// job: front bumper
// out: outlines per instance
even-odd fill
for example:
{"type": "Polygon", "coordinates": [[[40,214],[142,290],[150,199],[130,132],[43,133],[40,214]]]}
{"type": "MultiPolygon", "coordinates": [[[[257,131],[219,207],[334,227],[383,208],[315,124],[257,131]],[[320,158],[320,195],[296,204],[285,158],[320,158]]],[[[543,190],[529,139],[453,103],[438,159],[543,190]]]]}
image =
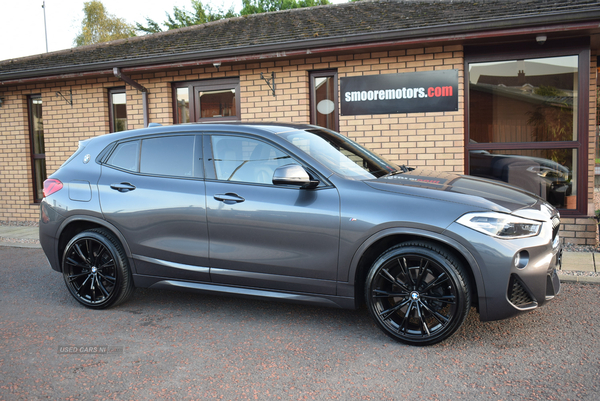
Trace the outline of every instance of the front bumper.
{"type": "Polygon", "coordinates": [[[556,271],[560,267],[562,260],[562,248],[557,237],[552,242],[552,230],[535,237],[510,240],[502,240],[479,233],[455,223],[451,229],[468,243],[467,247],[477,262],[478,266],[472,266],[477,285],[478,305],[481,321],[499,320],[509,318],[525,311],[535,309],[551,300],[559,293],[561,284],[556,271]]]}

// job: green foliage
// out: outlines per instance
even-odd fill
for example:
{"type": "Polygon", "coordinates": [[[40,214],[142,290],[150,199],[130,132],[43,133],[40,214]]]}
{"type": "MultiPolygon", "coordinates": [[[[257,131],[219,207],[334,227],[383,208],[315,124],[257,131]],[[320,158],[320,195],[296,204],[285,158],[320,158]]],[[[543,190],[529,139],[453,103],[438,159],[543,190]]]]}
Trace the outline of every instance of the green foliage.
{"type": "Polygon", "coordinates": [[[75,39],[74,44],[77,46],[81,46],[131,37],[135,35],[135,29],[133,25],[127,23],[124,19],[115,17],[114,15],[108,14],[102,2],[98,0],[94,0],[84,3],[84,16],[82,23],[81,31],[75,39]]]}
{"type": "Polygon", "coordinates": [[[216,9],[203,5],[201,1],[197,0],[191,0],[193,11],[188,11],[184,8],[173,7],[173,14],[166,13],[167,17],[166,21],[160,24],[146,17],[146,26],[136,22],[136,30],[147,33],[155,33],[163,31],[161,24],[168,30],[206,23],[223,19],[268,12],[330,4],[329,0],[242,0],[243,7],[239,15],[233,11],[233,7],[226,11],[221,7],[216,9]]]}
{"type": "Polygon", "coordinates": [[[242,16],[247,15],[291,9],[331,4],[328,0],[255,0],[242,0],[243,7],[240,13],[242,16]]]}
{"type": "Polygon", "coordinates": [[[555,87],[551,86],[548,86],[542,85],[537,88],[534,89],[533,93],[540,96],[548,97],[552,98],[553,97],[563,97],[567,95],[562,91],[555,87]]]}
{"type": "MultiPolygon", "coordinates": [[[[173,14],[166,13],[168,19],[161,24],[168,30],[206,23],[222,19],[239,16],[234,12],[233,7],[226,11],[222,8],[214,9],[209,6],[204,6],[200,0],[191,0],[193,11],[187,11],[185,8],[173,7],[173,14]]],[[[155,33],[163,31],[160,24],[147,17],[146,19],[147,27],[136,22],[136,30],[147,33],[155,33]]]]}

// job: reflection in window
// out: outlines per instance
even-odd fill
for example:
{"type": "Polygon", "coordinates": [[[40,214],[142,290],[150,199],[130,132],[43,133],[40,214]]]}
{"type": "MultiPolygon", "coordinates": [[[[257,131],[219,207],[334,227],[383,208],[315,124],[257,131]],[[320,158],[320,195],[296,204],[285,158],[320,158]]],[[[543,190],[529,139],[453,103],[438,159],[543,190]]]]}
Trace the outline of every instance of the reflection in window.
{"type": "Polygon", "coordinates": [[[503,181],[538,195],[556,207],[567,209],[576,209],[577,179],[577,153],[575,149],[543,149],[533,150],[496,150],[492,151],[480,150],[473,150],[469,152],[469,162],[471,175],[503,181]]]}
{"type": "Polygon", "coordinates": [[[142,146],[140,162],[140,173],[186,177],[190,177],[194,176],[194,136],[173,136],[148,139],[142,140],[142,146]]]}
{"type": "Polygon", "coordinates": [[[515,60],[487,63],[471,63],[469,67],[470,139],[478,143],[517,142],[576,141],[577,95],[578,80],[577,55],[551,58],[515,60]]]}
{"type": "Polygon", "coordinates": [[[109,90],[110,116],[110,124],[111,132],[117,132],[127,130],[126,93],[125,88],[120,88],[116,89],[109,90]]]}
{"type": "Polygon", "coordinates": [[[139,141],[133,141],[129,142],[120,143],[113,152],[107,162],[109,165],[126,170],[130,171],[137,172],[138,168],[139,141]]]}
{"type": "Polygon", "coordinates": [[[235,89],[230,90],[199,92],[198,96],[200,105],[200,118],[228,117],[232,116],[236,116],[236,106],[235,89]]]}
{"type": "Polygon", "coordinates": [[[177,122],[182,123],[190,123],[189,93],[189,89],[186,87],[182,88],[177,88],[176,93],[177,114],[176,119],[177,117],[177,122]]]}
{"type": "Polygon", "coordinates": [[[229,181],[240,181],[253,183],[272,184],[273,173],[277,167],[291,163],[293,159],[278,149],[264,142],[242,137],[224,136],[214,136],[212,140],[215,170],[217,175],[217,179],[229,181]]]}
{"type": "Polygon", "coordinates": [[[311,73],[311,124],[312,124],[338,131],[338,120],[337,97],[337,71],[319,71],[311,73]]]}
{"type": "Polygon", "coordinates": [[[45,159],[44,128],[42,113],[42,99],[40,95],[31,95],[29,99],[30,138],[31,148],[32,177],[34,193],[34,202],[40,202],[43,197],[43,182],[47,177],[45,159]]]}
{"type": "Polygon", "coordinates": [[[577,193],[577,167],[578,85],[579,78],[578,55],[569,56],[474,63],[469,63],[469,128],[468,132],[469,166],[470,174],[504,181],[537,194],[559,208],[576,209],[574,198],[577,193]],[[503,142],[507,147],[503,150],[490,150],[485,145],[503,142]],[[544,142],[544,146],[534,145],[544,142]]]}

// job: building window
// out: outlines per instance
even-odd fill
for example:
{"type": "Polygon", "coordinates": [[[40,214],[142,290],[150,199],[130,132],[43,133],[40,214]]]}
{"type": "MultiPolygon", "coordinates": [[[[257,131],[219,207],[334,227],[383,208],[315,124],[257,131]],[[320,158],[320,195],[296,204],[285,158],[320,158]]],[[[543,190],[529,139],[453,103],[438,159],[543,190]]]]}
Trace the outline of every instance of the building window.
{"type": "Polygon", "coordinates": [[[47,179],[46,170],[43,121],[42,106],[42,100],[41,95],[31,95],[28,99],[29,125],[29,131],[30,141],[32,174],[33,192],[33,199],[35,203],[41,202],[43,195],[43,182],[47,179]]]}
{"type": "Polygon", "coordinates": [[[125,86],[121,88],[114,88],[109,90],[109,110],[110,128],[110,132],[117,132],[127,130],[127,122],[126,99],[126,93],[125,86]]]}
{"type": "Polygon", "coordinates": [[[175,123],[182,123],[204,121],[228,121],[240,119],[240,110],[239,95],[240,91],[239,78],[230,78],[226,79],[220,79],[179,83],[174,84],[174,116],[175,123]]]}
{"type": "Polygon", "coordinates": [[[561,210],[584,211],[586,207],[585,198],[587,191],[585,162],[579,159],[585,156],[586,136],[581,134],[586,132],[584,112],[586,101],[584,91],[589,63],[584,51],[573,49],[562,52],[556,50],[545,55],[540,50],[523,53],[497,51],[493,56],[489,54],[466,57],[468,76],[468,105],[467,162],[469,174],[503,181],[535,193],[561,210]]]}
{"type": "Polygon", "coordinates": [[[338,92],[338,86],[337,71],[316,71],[310,73],[310,90],[311,124],[317,125],[323,127],[328,128],[335,131],[339,131],[338,92]]]}

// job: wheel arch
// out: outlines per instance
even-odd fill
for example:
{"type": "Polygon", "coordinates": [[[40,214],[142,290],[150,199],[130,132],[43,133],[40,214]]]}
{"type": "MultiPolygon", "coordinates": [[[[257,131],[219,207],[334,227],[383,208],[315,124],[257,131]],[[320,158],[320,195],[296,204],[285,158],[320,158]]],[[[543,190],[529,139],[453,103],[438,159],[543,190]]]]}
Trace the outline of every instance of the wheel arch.
{"type": "Polygon", "coordinates": [[[355,253],[351,265],[350,278],[354,280],[354,290],[357,306],[364,303],[364,288],[367,275],[372,265],[380,255],[393,246],[409,241],[423,241],[435,244],[444,248],[461,262],[465,267],[471,283],[472,297],[472,302],[476,303],[478,308],[485,307],[477,302],[484,294],[485,290],[479,264],[469,250],[457,241],[442,234],[424,230],[395,228],[381,231],[368,238],[355,253]]]}
{"type": "Polygon", "coordinates": [[[58,267],[62,266],[62,258],[66,247],[71,238],[84,231],[96,228],[103,228],[109,230],[120,242],[131,264],[132,256],[130,249],[124,237],[116,227],[102,219],[90,216],[71,216],[64,221],[59,228],[57,234],[57,253],[56,257],[58,261],[58,267]]]}

